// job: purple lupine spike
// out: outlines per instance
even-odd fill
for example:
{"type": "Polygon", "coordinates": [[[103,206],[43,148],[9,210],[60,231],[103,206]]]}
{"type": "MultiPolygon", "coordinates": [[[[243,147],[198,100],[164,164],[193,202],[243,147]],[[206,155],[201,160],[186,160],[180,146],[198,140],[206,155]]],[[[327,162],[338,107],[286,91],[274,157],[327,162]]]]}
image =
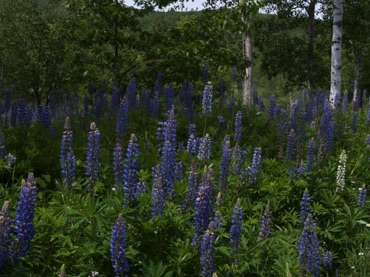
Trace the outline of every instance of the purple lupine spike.
{"type": "Polygon", "coordinates": [[[355,112],[353,114],[351,126],[353,133],[356,133],[357,129],[357,122],[358,114],[359,113],[355,112]]]}
{"type": "Polygon", "coordinates": [[[174,109],[174,107],[172,107],[172,109],[167,113],[168,119],[164,122],[163,139],[163,143],[167,142],[165,141],[170,141],[170,142],[174,149],[175,147],[176,149],[176,127],[177,127],[174,109]]]}
{"type": "Polygon", "coordinates": [[[365,206],[367,190],[366,191],[366,187],[364,184],[359,190],[357,206],[362,207],[364,207],[365,206]]]}
{"type": "Polygon", "coordinates": [[[199,160],[203,161],[208,160],[210,159],[211,147],[211,139],[209,136],[209,134],[206,134],[206,136],[202,138],[200,138],[199,149],[199,151],[198,156],[199,160]]]}
{"type": "Polygon", "coordinates": [[[98,177],[99,176],[99,172],[100,166],[99,167],[100,145],[100,132],[97,127],[94,121],[90,125],[90,130],[89,134],[87,147],[86,164],[86,175],[88,179],[88,181],[87,188],[90,193],[92,193],[98,177]]]}
{"type": "Polygon", "coordinates": [[[75,173],[76,163],[73,152],[72,148],[73,146],[73,131],[71,130],[71,126],[69,117],[67,117],[65,121],[64,127],[65,131],[63,133],[61,144],[60,159],[61,171],[63,179],[63,184],[66,184],[69,189],[72,185],[75,179],[75,173]]]}
{"type": "Polygon", "coordinates": [[[18,124],[23,127],[27,126],[28,120],[28,114],[26,105],[26,101],[25,99],[21,99],[18,101],[17,110],[17,124],[18,124]]]}
{"type": "Polygon", "coordinates": [[[11,246],[12,255],[11,258],[12,262],[14,263],[20,258],[26,255],[26,254],[31,248],[31,241],[35,235],[35,231],[32,222],[34,217],[35,207],[35,203],[37,199],[37,188],[34,179],[33,173],[29,173],[27,181],[22,180],[22,186],[20,195],[20,199],[17,206],[15,219],[14,220],[14,229],[15,239],[12,241],[11,246]]]}
{"type": "Polygon", "coordinates": [[[173,87],[171,86],[170,86],[166,88],[164,93],[165,99],[165,105],[166,111],[172,110],[171,109],[174,104],[175,92],[173,87]]]}
{"type": "Polygon", "coordinates": [[[175,180],[182,180],[184,174],[183,163],[180,161],[179,161],[175,163],[175,180]]]}
{"type": "Polygon", "coordinates": [[[271,95],[270,98],[269,103],[270,101],[269,114],[270,119],[275,119],[277,116],[277,105],[276,100],[274,95],[271,95]]]}
{"type": "Polygon", "coordinates": [[[145,91],[142,93],[141,100],[141,106],[145,108],[148,111],[150,111],[150,91],[145,91]]]}
{"type": "Polygon", "coordinates": [[[214,272],[215,272],[214,255],[214,249],[215,235],[213,229],[214,231],[214,224],[212,220],[209,224],[209,225],[207,230],[203,236],[200,249],[201,250],[200,261],[202,270],[200,275],[206,277],[212,277],[214,272]]]}
{"type": "Polygon", "coordinates": [[[247,158],[247,153],[246,151],[242,151],[237,144],[236,144],[233,149],[232,156],[232,173],[236,175],[242,174],[241,173],[245,162],[246,156],[247,158]]]}
{"type": "Polygon", "coordinates": [[[199,187],[197,194],[197,197],[195,203],[194,226],[195,230],[195,236],[193,240],[193,245],[200,245],[198,240],[201,233],[206,230],[211,218],[213,213],[214,203],[214,191],[213,174],[213,170],[205,168],[202,177],[202,182],[199,187]]]}
{"type": "Polygon", "coordinates": [[[322,260],[323,268],[324,266],[325,271],[328,271],[332,269],[332,253],[331,251],[327,251],[324,256],[322,260]]]}
{"type": "Polygon", "coordinates": [[[219,126],[222,126],[224,124],[225,120],[220,114],[218,117],[217,116],[219,122],[219,126]]]}
{"type": "Polygon", "coordinates": [[[252,92],[252,97],[253,103],[256,107],[258,104],[258,91],[256,86],[254,86],[252,92]]]}
{"type": "Polygon", "coordinates": [[[230,231],[230,246],[234,254],[238,252],[241,235],[242,226],[243,218],[243,210],[240,203],[240,198],[238,198],[233,211],[232,217],[232,221],[230,231]]]}
{"type": "Polygon", "coordinates": [[[333,148],[334,144],[334,124],[333,111],[331,105],[327,99],[325,99],[324,105],[324,109],[323,114],[321,119],[320,134],[320,140],[323,141],[325,147],[324,148],[325,153],[327,153],[333,148]]]}
{"type": "Polygon", "coordinates": [[[126,95],[121,100],[118,112],[117,118],[116,131],[117,135],[122,136],[123,136],[124,132],[127,131],[129,122],[128,119],[128,114],[129,106],[126,95]]]}
{"type": "Polygon", "coordinates": [[[294,160],[295,144],[295,134],[294,129],[291,129],[288,135],[288,139],[286,153],[286,159],[287,161],[291,161],[294,160]]]}
{"type": "Polygon", "coordinates": [[[10,246],[11,248],[11,234],[13,222],[9,215],[9,211],[8,209],[9,205],[9,201],[5,201],[1,210],[0,211],[0,271],[5,261],[10,257],[11,253],[10,246]]]}
{"type": "Polygon", "coordinates": [[[220,211],[216,211],[214,219],[214,229],[219,229],[223,227],[223,222],[222,215],[220,211]]]}
{"type": "Polygon", "coordinates": [[[198,139],[196,138],[194,134],[191,134],[188,140],[187,145],[187,151],[190,155],[195,156],[198,154],[198,139]]]}
{"type": "Polygon", "coordinates": [[[248,173],[248,180],[251,185],[253,185],[257,184],[258,170],[261,168],[262,164],[262,149],[260,148],[255,148],[254,152],[251,166],[248,167],[243,170],[240,177],[241,182],[248,173]]]}
{"type": "Polygon", "coordinates": [[[12,166],[14,163],[15,165],[16,159],[17,158],[10,153],[7,153],[9,154],[4,157],[6,162],[7,166],[12,166]]]}
{"type": "Polygon", "coordinates": [[[166,199],[172,199],[174,196],[175,168],[175,162],[176,164],[175,157],[175,150],[172,146],[170,142],[171,141],[166,141],[166,142],[163,149],[162,150],[161,167],[163,179],[162,177],[162,184],[166,199]]]}
{"type": "Polygon", "coordinates": [[[164,208],[165,203],[164,200],[164,193],[162,185],[162,181],[163,179],[160,165],[156,165],[158,166],[152,168],[153,183],[152,194],[152,216],[162,215],[164,208]]]}
{"type": "Polygon", "coordinates": [[[202,113],[206,115],[206,114],[210,114],[212,111],[212,102],[213,94],[212,89],[213,91],[212,85],[205,85],[204,92],[203,90],[202,105],[202,113]]]}
{"type": "Polygon", "coordinates": [[[119,139],[117,137],[116,143],[114,148],[113,157],[114,180],[114,188],[117,190],[123,190],[123,174],[124,170],[123,163],[123,150],[122,145],[119,139]]]}
{"type": "Polygon", "coordinates": [[[126,256],[126,247],[127,249],[126,241],[126,237],[127,227],[122,214],[119,214],[115,223],[113,227],[111,238],[110,246],[111,258],[112,265],[115,273],[115,277],[124,277],[128,276],[129,269],[129,265],[126,256]]]}
{"type": "Polygon", "coordinates": [[[258,236],[262,238],[267,238],[270,234],[271,216],[269,207],[269,203],[267,203],[262,217],[260,231],[258,236]]]}
{"type": "Polygon", "coordinates": [[[189,124],[188,137],[191,137],[189,136],[194,135],[196,138],[196,124],[191,124],[193,123],[189,124]]]}
{"type": "Polygon", "coordinates": [[[127,99],[129,107],[131,108],[135,107],[136,103],[136,97],[137,89],[136,78],[134,77],[132,78],[131,78],[127,87],[127,99]]]}
{"type": "Polygon", "coordinates": [[[123,179],[122,177],[125,200],[124,203],[125,204],[127,200],[128,202],[137,200],[137,189],[136,184],[137,186],[138,156],[139,150],[136,136],[133,133],[130,138],[129,143],[127,148],[126,161],[123,172],[123,179]]]}
{"type": "Polygon", "coordinates": [[[312,172],[314,167],[314,160],[316,147],[316,143],[313,137],[309,140],[307,153],[306,160],[306,171],[308,172],[312,172]]]}
{"type": "Polygon", "coordinates": [[[10,120],[10,124],[13,126],[16,126],[18,119],[17,120],[18,111],[17,113],[18,109],[18,102],[15,103],[14,102],[11,108],[10,120]]]}
{"type": "Polygon", "coordinates": [[[238,144],[240,144],[242,136],[242,112],[240,111],[238,111],[235,118],[235,130],[234,141],[238,144]]]}
{"type": "Polygon", "coordinates": [[[321,248],[317,236],[315,232],[315,223],[312,215],[309,213],[304,223],[304,227],[301,235],[298,240],[296,248],[300,255],[300,259],[301,271],[303,275],[306,273],[312,274],[316,277],[319,276],[319,268],[321,261],[320,254],[321,248]]]}
{"type": "Polygon", "coordinates": [[[182,141],[180,142],[178,142],[177,150],[180,154],[181,153],[184,151],[184,142],[182,141]]]}
{"type": "Polygon", "coordinates": [[[185,198],[185,207],[194,207],[198,189],[199,185],[199,180],[196,163],[192,161],[191,170],[189,174],[187,188],[185,198]]]}
{"type": "Polygon", "coordinates": [[[143,179],[141,178],[140,178],[136,186],[137,188],[137,194],[145,194],[147,190],[146,187],[146,185],[143,179]]]}
{"type": "Polygon", "coordinates": [[[300,215],[300,220],[303,225],[310,211],[311,199],[311,197],[307,188],[306,188],[303,194],[301,202],[300,215]]]}
{"type": "Polygon", "coordinates": [[[218,186],[219,189],[222,193],[224,197],[225,195],[226,188],[227,186],[227,182],[231,160],[231,158],[230,137],[229,136],[225,136],[222,148],[222,157],[220,167],[219,179],[218,186]]]}

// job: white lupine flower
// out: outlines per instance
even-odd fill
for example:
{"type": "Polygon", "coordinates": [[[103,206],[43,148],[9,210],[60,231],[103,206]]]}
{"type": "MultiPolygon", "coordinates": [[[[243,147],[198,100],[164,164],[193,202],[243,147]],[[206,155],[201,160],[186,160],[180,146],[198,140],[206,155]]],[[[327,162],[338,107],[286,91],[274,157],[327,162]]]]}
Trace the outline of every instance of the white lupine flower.
{"type": "Polygon", "coordinates": [[[346,151],[344,150],[343,150],[340,155],[339,160],[339,164],[337,170],[337,174],[336,181],[337,187],[336,191],[339,192],[343,191],[343,190],[345,183],[346,162],[347,158],[346,151]]]}

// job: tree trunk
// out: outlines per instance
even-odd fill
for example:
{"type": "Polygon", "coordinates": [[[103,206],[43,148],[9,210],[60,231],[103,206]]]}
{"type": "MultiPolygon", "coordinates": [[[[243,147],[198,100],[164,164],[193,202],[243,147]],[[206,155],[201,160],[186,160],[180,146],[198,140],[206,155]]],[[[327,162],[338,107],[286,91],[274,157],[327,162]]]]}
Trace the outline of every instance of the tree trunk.
{"type": "MultiPolygon", "coordinates": [[[[357,51],[356,47],[353,42],[351,42],[352,46],[352,54],[354,59],[355,65],[355,71],[354,90],[354,96],[353,101],[355,106],[353,107],[358,108],[360,108],[361,107],[361,94],[359,88],[360,73],[361,65],[361,59],[357,51]]],[[[362,104],[366,104],[364,103],[362,103],[362,104]]]]}
{"type": "Polygon", "coordinates": [[[317,0],[311,0],[307,9],[308,18],[307,25],[308,46],[307,59],[307,78],[309,94],[311,94],[313,90],[313,83],[314,61],[314,29],[315,15],[315,11],[317,0]]]}
{"type": "Polygon", "coordinates": [[[333,13],[333,35],[332,39],[331,60],[331,79],[330,98],[330,102],[333,108],[339,103],[335,103],[339,98],[341,91],[341,59],[342,37],[343,13],[343,0],[334,0],[333,13]]]}

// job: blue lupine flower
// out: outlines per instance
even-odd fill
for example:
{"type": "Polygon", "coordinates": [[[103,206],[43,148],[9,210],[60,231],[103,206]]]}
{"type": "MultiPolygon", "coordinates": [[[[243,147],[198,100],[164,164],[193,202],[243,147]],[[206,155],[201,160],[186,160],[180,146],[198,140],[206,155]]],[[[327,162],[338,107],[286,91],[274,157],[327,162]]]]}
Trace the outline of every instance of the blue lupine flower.
{"type": "Polygon", "coordinates": [[[9,207],[9,201],[5,201],[1,210],[0,211],[0,272],[3,265],[5,261],[9,258],[11,253],[10,249],[11,243],[11,234],[13,222],[11,218],[9,216],[8,205],[9,207]]]}
{"type": "Polygon", "coordinates": [[[130,108],[131,108],[135,107],[136,103],[136,97],[137,89],[136,78],[134,77],[132,78],[131,78],[127,87],[127,100],[130,108]]]}
{"type": "Polygon", "coordinates": [[[222,126],[224,124],[225,120],[220,114],[218,117],[217,116],[219,122],[219,126],[222,126]]]}
{"type": "Polygon", "coordinates": [[[303,194],[301,203],[300,214],[300,220],[303,225],[310,211],[311,199],[308,189],[306,188],[303,194]]]}
{"type": "Polygon", "coordinates": [[[213,94],[212,89],[213,91],[212,85],[206,85],[203,92],[202,103],[202,113],[205,114],[210,114],[212,111],[212,102],[213,94]]]}
{"type": "Polygon", "coordinates": [[[258,107],[259,105],[260,111],[264,111],[265,107],[262,96],[258,96],[257,101],[257,102],[258,107]]]}
{"type": "Polygon", "coordinates": [[[99,171],[100,167],[99,165],[100,143],[100,132],[97,127],[94,121],[90,125],[90,130],[89,134],[87,147],[86,164],[86,175],[88,179],[88,181],[87,188],[90,193],[92,193],[98,177],[99,175],[99,171]]]}
{"type": "Polygon", "coordinates": [[[141,106],[143,106],[146,110],[150,112],[150,103],[151,101],[150,96],[151,98],[150,93],[150,91],[144,91],[141,96],[141,106]]]}
{"type": "Polygon", "coordinates": [[[208,160],[210,159],[211,149],[211,139],[209,136],[209,134],[206,134],[206,136],[200,139],[198,155],[199,160],[203,161],[208,160]]]}
{"type": "Polygon", "coordinates": [[[327,271],[328,271],[332,269],[332,253],[331,251],[327,251],[324,256],[324,257],[322,261],[323,266],[326,272],[327,271]]]}
{"type": "Polygon", "coordinates": [[[179,161],[175,163],[175,180],[182,180],[184,172],[183,165],[184,164],[180,161],[179,161]]]}
{"type": "Polygon", "coordinates": [[[139,150],[136,136],[133,133],[130,138],[129,143],[127,148],[126,161],[123,172],[123,182],[125,201],[133,201],[137,200],[137,183],[138,161],[138,156],[139,150]]]}
{"type": "Polygon", "coordinates": [[[245,151],[240,150],[239,145],[238,147],[237,143],[233,149],[232,156],[232,173],[236,175],[237,175],[241,174],[245,161],[247,154],[247,152],[245,151]]]}
{"type": "Polygon", "coordinates": [[[243,210],[240,204],[240,199],[238,198],[233,211],[232,217],[232,221],[230,231],[230,246],[232,250],[233,253],[236,253],[238,251],[240,242],[242,225],[243,219],[243,210]]]}
{"type": "Polygon", "coordinates": [[[185,198],[185,207],[193,207],[195,206],[195,202],[199,185],[197,167],[195,162],[192,162],[191,170],[189,174],[187,188],[185,198]]]}
{"type": "Polygon", "coordinates": [[[175,157],[175,150],[172,146],[170,142],[171,141],[166,141],[164,148],[162,150],[161,167],[163,179],[162,177],[162,185],[165,195],[166,199],[172,199],[174,196],[175,168],[175,162],[176,164],[175,157]]]}
{"type": "Polygon", "coordinates": [[[154,93],[160,93],[162,89],[162,83],[163,77],[161,73],[158,73],[157,76],[156,81],[154,87],[154,93]]]}
{"type": "Polygon", "coordinates": [[[214,229],[218,229],[223,227],[223,222],[222,215],[220,211],[216,211],[214,219],[214,229]]]}
{"type": "Polygon", "coordinates": [[[17,102],[13,104],[11,108],[10,123],[12,126],[16,126],[17,122],[18,118],[17,120],[18,110],[18,102],[17,102]]]}
{"type": "Polygon", "coordinates": [[[12,166],[16,161],[16,157],[10,153],[9,152],[7,156],[5,156],[5,159],[8,166],[12,166]]]}
{"type": "Polygon", "coordinates": [[[35,207],[35,203],[37,199],[37,188],[34,179],[33,173],[29,173],[27,181],[22,180],[22,186],[20,195],[20,199],[17,206],[15,218],[14,223],[14,230],[15,238],[12,242],[11,247],[12,251],[12,255],[11,259],[13,263],[17,261],[20,258],[26,255],[26,254],[31,248],[31,241],[35,235],[35,231],[32,222],[34,217],[35,207]]]}
{"type": "Polygon", "coordinates": [[[294,159],[295,143],[295,134],[294,129],[291,129],[289,133],[288,138],[286,154],[286,160],[288,161],[292,161],[294,159]]]}
{"type": "Polygon", "coordinates": [[[248,167],[243,170],[240,177],[241,182],[248,173],[248,180],[251,185],[255,185],[257,182],[258,170],[261,168],[262,164],[262,149],[260,148],[255,148],[254,152],[251,166],[248,167]]]}
{"type": "Polygon", "coordinates": [[[126,224],[123,218],[122,214],[119,214],[117,219],[113,227],[110,246],[111,258],[113,268],[115,273],[115,277],[123,277],[128,276],[129,269],[129,265],[126,256],[126,235],[127,229],[126,224]]]}
{"type": "Polygon", "coordinates": [[[260,229],[261,229],[258,236],[262,238],[265,238],[269,236],[270,234],[271,217],[270,213],[269,204],[267,204],[264,211],[261,222],[261,226],[260,229]]]}
{"type": "Polygon", "coordinates": [[[23,127],[27,126],[28,120],[28,113],[26,105],[26,101],[25,99],[21,99],[18,101],[17,110],[17,124],[21,125],[23,127]]]}
{"type": "Polygon", "coordinates": [[[242,112],[240,111],[238,111],[236,115],[235,122],[235,130],[234,141],[239,144],[240,144],[242,135],[242,112]]]}
{"type": "Polygon", "coordinates": [[[121,143],[119,139],[117,139],[116,142],[114,149],[113,155],[113,159],[114,179],[114,188],[117,190],[123,190],[123,174],[124,170],[123,163],[123,149],[121,143]]]}
{"type": "Polygon", "coordinates": [[[323,141],[325,145],[324,149],[327,154],[333,147],[334,145],[334,124],[333,111],[331,105],[327,99],[325,99],[324,105],[324,109],[323,114],[321,119],[320,134],[320,140],[322,140],[323,141]]]}
{"type": "Polygon", "coordinates": [[[117,118],[116,131],[117,135],[122,136],[123,136],[124,132],[127,131],[129,122],[128,119],[128,115],[129,105],[126,96],[124,96],[121,101],[118,112],[117,118]]]}
{"type": "Polygon", "coordinates": [[[359,190],[357,206],[362,207],[364,207],[365,206],[367,190],[366,191],[366,187],[364,184],[359,190]]]}
{"type": "Polygon", "coordinates": [[[270,97],[270,102],[269,115],[270,119],[275,119],[277,116],[280,110],[280,108],[278,104],[277,105],[275,97],[276,96],[272,95],[270,97]]]}
{"type": "Polygon", "coordinates": [[[300,262],[302,273],[307,273],[312,274],[316,277],[319,275],[319,267],[321,262],[320,253],[321,250],[317,236],[314,229],[315,227],[315,223],[312,215],[309,213],[304,223],[304,228],[300,237],[297,244],[296,248],[300,255],[300,262]]]}
{"type": "Polygon", "coordinates": [[[202,177],[202,182],[199,187],[197,194],[197,197],[195,203],[194,226],[195,230],[195,236],[193,242],[194,245],[198,245],[198,239],[201,233],[206,230],[210,222],[210,220],[213,216],[214,200],[214,191],[213,174],[213,170],[205,168],[202,177]]]}
{"type": "Polygon", "coordinates": [[[195,156],[198,154],[198,139],[196,138],[194,134],[191,134],[188,140],[187,145],[187,151],[190,155],[195,156]]]}
{"type": "Polygon", "coordinates": [[[152,193],[152,216],[161,215],[163,212],[165,203],[164,200],[164,193],[162,185],[162,179],[163,181],[160,164],[153,168],[152,169],[153,184],[152,193]]]}
{"type": "Polygon", "coordinates": [[[70,188],[75,179],[75,174],[76,162],[74,157],[72,148],[73,146],[73,131],[71,131],[71,127],[69,117],[67,117],[65,123],[64,127],[65,131],[63,133],[61,144],[60,159],[61,171],[63,179],[63,184],[65,184],[70,188]]]}
{"type": "Polygon", "coordinates": [[[355,112],[353,114],[351,127],[354,134],[355,132],[356,134],[357,128],[357,120],[358,114],[359,113],[355,112]]]}
{"type": "Polygon", "coordinates": [[[316,147],[316,143],[313,137],[309,140],[307,153],[306,160],[306,171],[308,172],[312,172],[313,170],[314,164],[314,160],[316,147]]]}
{"type": "Polygon", "coordinates": [[[231,155],[230,142],[230,138],[229,136],[225,136],[222,148],[222,157],[220,167],[219,179],[218,186],[219,190],[222,192],[223,196],[224,196],[226,190],[230,164],[231,162],[231,155]]]}
{"type": "Polygon", "coordinates": [[[214,228],[212,220],[209,224],[208,229],[203,236],[201,244],[201,250],[200,261],[202,270],[201,275],[202,276],[208,277],[212,277],[214,272],[215,272],[214,257],[214,249],[215,235],[213,231],[215,229],[214,228]]]}
{"type": "Polygon", "coordinates": [[[166,88],[164,93],[165,97],[165,105],[166,111],[169,111],[172,107],[174,104],[175,92],[173,87],[171,86],[170,86],[166,88]]]}

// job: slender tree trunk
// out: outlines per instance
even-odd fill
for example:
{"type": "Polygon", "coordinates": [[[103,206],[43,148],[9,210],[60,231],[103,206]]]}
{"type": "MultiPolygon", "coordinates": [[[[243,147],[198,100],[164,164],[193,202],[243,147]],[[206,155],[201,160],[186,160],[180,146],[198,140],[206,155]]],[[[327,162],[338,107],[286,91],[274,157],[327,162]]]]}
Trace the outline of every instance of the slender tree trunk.
{"type": "Polygon", "coordinates": [[[333,108],[337,105],[336,101],[340,95],[341,91],[341,66],[342,68],[341,59],[342,37],[343,15],[343,4],[344,0],[334,0],[333,13],[333,35],[332,39],[331,60],[331,81],[330,98],[330,102],[333,108]]]}
{"type": "Polygon", "coordinates": [[[243,42],[244,56],[245,58],[248,62],[249,63],[245,69],[244,81],[243,94],[243,105],[246,106],[250,106],[251,104],[251,98],[253,86],[252,85],[252,77],[253,71],[252,58],[253,54],[252,49],[252,38],[249,32],[243,35],[243,42]]]}
{"type": "Polygon", "coordinates": [[[359,84],[361,65],[361,58],[354,43],[352,42],[351,41],[352,47],[352,55],[354,59],[355,65],[355,71],[354,90],[354,96],[353,100],[355,107],[356,108],[360,108],[361,102],[361,94],[359,88],[359,84]]]}
{"type": "Polygon", "coordinates": [[[307,63],[307,78],[309,94],[311,94],[313,90],[313,83],[314,61],[314,35],[315,11],[317,0],[311,0],[307,9],[308,17],[307,28],[308,42],[307,63]]]}

